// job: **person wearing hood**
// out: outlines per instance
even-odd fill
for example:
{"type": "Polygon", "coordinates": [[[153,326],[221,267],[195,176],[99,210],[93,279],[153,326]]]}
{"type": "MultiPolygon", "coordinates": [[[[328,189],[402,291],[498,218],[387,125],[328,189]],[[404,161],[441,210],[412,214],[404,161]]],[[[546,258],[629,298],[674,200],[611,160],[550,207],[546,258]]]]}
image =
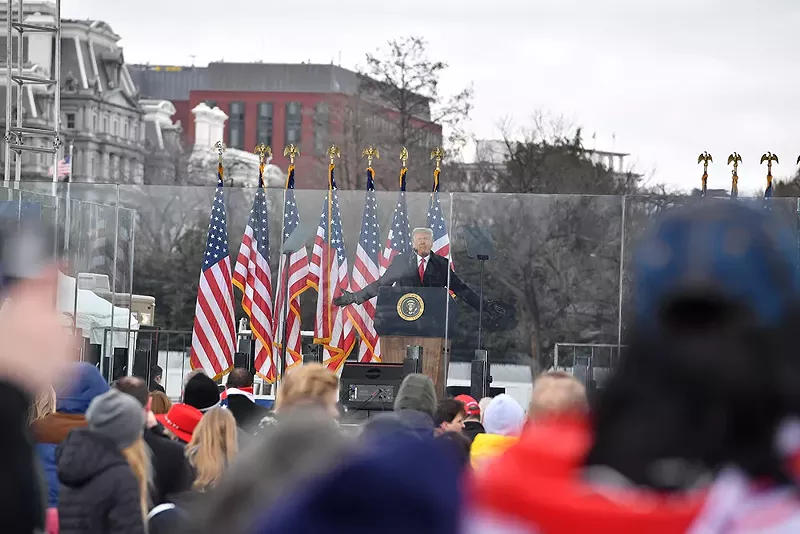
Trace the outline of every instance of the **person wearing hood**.
{"type": "Polygon", "coordinates": [[[60,487],[55,456],[58,445],[64,441],[71,430],[87,426],[85,414],[92,400],[109,390],[109,385],[95,366],[87,362],[74,363],[68,372],[69,382],[56,389],[56,412],[32,422],[31,430],[48,484],[48,507],[57,507],[60,487]]]}
{"type": "Polygon", "coordinates": [[[485,433],[479,434],[474,439],[471,450],[471,461],[473,468],[485,466],[486,462],[499,456],[516,443],[520,436],[525,422],[525,414],[519,403],[507,394],[500,394],[492,399],[486,409],[484,420],[485,433]]]}
{"type": "Polygon", "coordinates": [[[111,390],[93,400],[86,413],[88,427],[73,430],[57,450],[58,475],[62,486],[59,505],[60,534],[144,534],[147,514],[147,485],[149,470],[147,466],[141,466],[142,458],[132,462],[130,450],[147,450],[142,440],[145,417],[140,403],[131,396],[116,390],[111,390]]]}
{"type": "Polygon", "coordinates": [[[464,428],[461,433],[472,442],[477,435],[486,432],[481,422],[481,410],[478,402],[473,397],[463,394],[455,397],[455,399],[464,403],[466,416],[464,420],[464,428]]]}
{"type": "Polygon", "coordinates": [[[633,260],[633,319],[625,351],[591,413],[538,420],[529,425],[519,442],[476,478],[471,488],[470,515],[465,533],[484,534],[508,531],[565,534],[590,530],[594,533],[707,534],[767,532],[785,534],[800,531],[799,465],[800,451],[800,365],[794,340],[800,324],[800,285],[796,276],[797,234],[777,221],[768,210],[751,208],[740,202],[712,201],[668,211],[642,240],[633,260]]]}
{"type": "Polygon", "coordinates": [[[379,415],[368,420],[364,425],[363,433],[367,437],[389,433],[408,433],[421,437],[432,437],[435,429],[434,418],[437,406],[437,398],[433,382],[427,375],[415,373],[406,376],[397,392],[394,403],[394,412],[379,415]]]}

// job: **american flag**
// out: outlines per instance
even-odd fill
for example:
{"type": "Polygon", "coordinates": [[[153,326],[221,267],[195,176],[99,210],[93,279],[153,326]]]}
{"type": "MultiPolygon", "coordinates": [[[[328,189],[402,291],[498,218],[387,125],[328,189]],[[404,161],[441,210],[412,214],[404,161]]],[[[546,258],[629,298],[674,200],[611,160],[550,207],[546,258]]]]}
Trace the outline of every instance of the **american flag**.
{"type": "Polygon", "coordinates": [[[380,260],[380,275],[384,274],[395,257],[399,254],[410,254],[412,250],[410,231],[406,202],[406,179],[407,167],[402,167],[400,174],[400,188],[398,200],[384,250],[380,260]]]}
{"type": "MultiPolygon", "coordinates": [[[[66,155],[65,157],[57,162],[57,176],[59,179],[65,177],[71,177],[72,168],[71,165],[71,159],[70,155],[66,155]]],[[[49,170],[51,176],[53,171],[52,165],[49,170]]]]}
{"type": "Polygon", "coordinates": [[[223,189],[223,168],[218,165],[218,181],[211,212],[207,240],[199,283],[193,330],[190,362],[193,369],[202,368],[210,377],[219,378],[232,368],[236,337],[235,335],[233,297],[226,217],[223,189]]]}
{"type": "Polygon", "coordinates": [[[432,251],[436,254],[448,258],[450,254],[450,241],[442,211],[438,195],[440,169],[434,170],[434,182],[429,209],[427,215],[427,225],[433,232],[433,242],[432,251]]]}
{"type": "MultiPolygon", "coordinates": [[[[300,295],[308,288],[307,283],[309,267],[307,252],[304,248],[295,252],[290,256],[288,270],[290,295],[287,334],[287,343],[286,370],[302,362],[300,295]]],[[[299,216],[294,192],[295,166],[290,164],[285,193],[283,228],[283,239],[284,243],[299,225],[299,216]]],[[[282,254],[278,280],[280,281],[276,297],[275,308],[275,323],[274,327],[276,352],[280,354],[284,320],[283,314],[284,306],[284,288],[286,283],[285,256],[282,254]]]]}
{"type": "Polygon", "coordinates": [[[272,354],[273,344],[273,322],[271,270],[269,261],[270,253],[267,205],[263,184],[263,174],[264,164],[259,167],[259,183],[247,225],[245,229],[232,280],[233,284],[243,292],[242,306],[250,321],[251,331],[255,338],[254,348],[256,373],[269,383],[274,383],[276,379],[276,364],[272,354]]]}
{"type": "Polygon", "coordinates": [[[322,213],[313,248],[308,280],[309,284],[317,289],[318,293],[315,327],[315,343],[324,344],[323,364],[338,374],[341,370],[355,343],[355,334],[351,321],[347,320],[347,307],[337,307],[332,301],[341,294],[342,290],[350,290],[348,270],[337,192],[334,175],[335,166],[331,164],[329,168],[329,189],[325,196],[322,213]]]}
{"type": "MultiPolygon", "coordinates": [[[[373,168],[367,168],[367,189],[359,241],[355,259],[351,285],[353,290],[358,291],[379,279],[380,231],[377,216],[377,202],[374,185],[374,172],[373,168]]],[[[374,321],[377,296],[363,303],[351,306],[349,310],[350,319],[361,338],[359,353],[359,361],[367,363],[372,362],[380,362],[380,340],[375,330],[374,321]]]]}

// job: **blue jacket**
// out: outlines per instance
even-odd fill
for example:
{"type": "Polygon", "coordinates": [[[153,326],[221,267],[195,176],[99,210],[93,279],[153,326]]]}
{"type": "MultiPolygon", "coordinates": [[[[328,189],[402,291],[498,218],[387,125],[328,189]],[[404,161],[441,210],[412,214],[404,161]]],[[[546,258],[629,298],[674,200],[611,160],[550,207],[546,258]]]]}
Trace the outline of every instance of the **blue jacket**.
{"type": "Polygon", "coordinates": [[[458,534],[462,512],[461,476],[462,470],[460,456],[453,443],[428,436],[424,437],[407,432],[377,437],[374,443],[340,464],[329,473],[311,478],[298,487],[286,492],[266,511],[250,534],[372,534],[377,533],[458,534]]]}
{"type": "Polygon", "coordinates": [[[366,422],[363,427],[363,434],[368,440],[378,436],[385,436],[391,434],[410,434],[420,438],[429,438],[433,437],[435,427],[433,419],[429,414],[414,410],[401,410],[377,415],[366,422]]]}
{"type": "Polygon", "coordinates": [[[94,365],[84,362],[76,363],[69,384],[56,390],[57,412],[34,422],[31,428],[36,444],[36,451],[42,463],[43,470],[48,483],[48,507],[58,506],[59,483],[55,457],[56,448],[66,437],[72,429],[86,426],[84,415],[91,401],[97,396],[109,390],[109,385],[94,365]]]}

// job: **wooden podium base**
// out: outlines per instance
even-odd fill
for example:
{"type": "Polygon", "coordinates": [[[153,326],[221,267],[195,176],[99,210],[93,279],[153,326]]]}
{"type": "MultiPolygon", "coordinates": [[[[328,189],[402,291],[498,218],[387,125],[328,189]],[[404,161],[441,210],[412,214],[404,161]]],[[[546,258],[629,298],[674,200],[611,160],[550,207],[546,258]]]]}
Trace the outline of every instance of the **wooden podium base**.
{"type": "Polygon", "coordinates": [[[422,346],[422,372],[433,380],[436,390],[437,398],[444,398],[446,385],[447,361],[448,348],[444,338],[397,336],[381,336],[380,340],[381,346],[382,362],[389,363],[403,363],[408,346],[422,346]]]}

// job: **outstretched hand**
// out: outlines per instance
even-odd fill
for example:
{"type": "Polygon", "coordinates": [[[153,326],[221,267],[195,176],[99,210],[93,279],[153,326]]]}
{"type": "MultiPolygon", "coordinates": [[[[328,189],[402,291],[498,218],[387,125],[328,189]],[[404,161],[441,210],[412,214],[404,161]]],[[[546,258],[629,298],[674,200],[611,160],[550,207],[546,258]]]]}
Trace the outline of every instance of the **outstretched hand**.
{"type": "Polygon", "coordinates": [[[343,289],[341,295],[333,299],[333,304],[337,306],[341,307],[353,304],[357,302],[356,295],[343,289]]]}

